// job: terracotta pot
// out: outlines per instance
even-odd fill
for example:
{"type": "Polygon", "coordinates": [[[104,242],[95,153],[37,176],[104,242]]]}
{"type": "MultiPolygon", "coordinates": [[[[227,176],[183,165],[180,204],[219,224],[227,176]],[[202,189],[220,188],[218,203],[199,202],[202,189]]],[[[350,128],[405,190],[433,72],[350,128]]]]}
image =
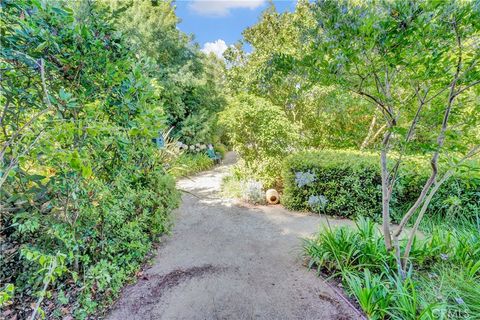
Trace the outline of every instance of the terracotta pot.
{"type": "Polygon", "coordinates": [[[266,200],[268,204],[275,204],[279,203],[279,196],[278,192],[274,189],[270,189],[266,191],[266,200]]]}

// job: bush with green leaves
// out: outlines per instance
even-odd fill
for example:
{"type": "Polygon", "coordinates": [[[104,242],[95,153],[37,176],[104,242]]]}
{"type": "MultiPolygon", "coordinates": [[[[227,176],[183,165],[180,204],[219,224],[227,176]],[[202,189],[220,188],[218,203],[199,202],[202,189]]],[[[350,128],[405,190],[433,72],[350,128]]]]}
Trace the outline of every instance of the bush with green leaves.
{"type": "Polygon", "coordinates": [[[174,160],[172,164],[172,168],[169,170],[172,175],[176,177],[181,177],[186,176],[207,170],[214,166],[214,161],[208,157],[205,153],[189,154],[191,153],[184,153],[174,160]]]}
{"type": "Polygon", "coordinates": [[[205,55],[196,45],[192,45],[190,36],[182,32],[178,26],[180,19],[176,15],[174,1],[168,0],[163,1],[147,0],[99,0],[98,2],[106,4],[111,11],[117,29],[122,32],[122,36],[133,48],[137,55],[152,62],[150,67],[145,71],[155,79],[159,86],[160,96],[160,103],[166,112],[166,122],[171,131],[172,136],[189,145],[204,142],[216,144],[217,126],[217,112],[223,109],[225,105],[225,99],[222,88],[223,84],[223,73],[225,66],[223,60],[213,55],[205,55]]]}
{"type": "Polygon", "coordinates": [[[281,160],[294,150],[296,135],[295,127],[288,121],[284,112],[281,108],[262,98],[251,95],[241,94],[231,100],[227,108],[220,113],[220,124],[224,127],[233,148],[239,155],[242,160],[239,165],[245,179],[251,178],[259,180],[267,187],[275,185],[278,181],[279,176],[278,173],[281,167],[281,160]]]}
{"type": "MultiPolygon", "coordinates": [[[[341,280],[348,294],[355,298],[369,319],[477,319],[480,308],[479,298],[480,264],[480,228],[471,223],[468,228],[461,230],[446,230],[439,228],[434,229],[432,233],[418,237],[415,241],[409,263],[409,271],[404,278],[398,277],[396,258],[393,252],[387,251],[383,245],[383,239],[380,229],[371,219],[359,218],[354,227],[324,227],[314,238],[305,240],[304,245],[305,255],[309,261],[309,267],[315,267],[319,272],[341,280]]],[[[406,240],[401,240],[401,248],[405,247],[406,240]]]]}
{"type": "Polygon", "coordinates": [[[95,1],[53,2],[30,0],[5,0],[0,5],[2,11],[0,65],[2,70],[0,150],[0,236],[2,240],[0,264],[1,302],[20,319],[36,314],[52,319],[71,316],[80,320],[103,308],[116,297],[124,284],[140,267],[146,255],[159,235],[169,230],[171,212],[180,202],[173,178],[164,169],[166,150],[158,150],[151,141],[164,127],[165,117],[159,102],[158,87],[154,80],[145,76],[147,65],[140,61],[111,23],[107,14],[95,1]]]}
{"type": "MultiPolygon", "coordinates": [[[[366,152],[339,150],[325,150],[313,152],[301,152],[290,156],[285,160],[282,174],[284,186],[282,202],[287,208],[298,210],[308,210],[321,213],[346,217],[365,216],[379,218],[381,214],[381,182],[380,165],[376,155],[366,152]],[[311,201],[317,199],[316,204],[311,201]]],[[[464,217],[473,220],[480,215],[480,177],[477,172],[470,171],[467,173],[460,173],[451,178],[441,187],[433,199],[426,214],[452,218],[464,217]]],[[[414,202],[425,181],[428,177],[428,163],[420,158],[406,157],[400,168],[397,182],[392,199],[392,214],[394,218],[398,217],[405,207],[414,202]]]]}

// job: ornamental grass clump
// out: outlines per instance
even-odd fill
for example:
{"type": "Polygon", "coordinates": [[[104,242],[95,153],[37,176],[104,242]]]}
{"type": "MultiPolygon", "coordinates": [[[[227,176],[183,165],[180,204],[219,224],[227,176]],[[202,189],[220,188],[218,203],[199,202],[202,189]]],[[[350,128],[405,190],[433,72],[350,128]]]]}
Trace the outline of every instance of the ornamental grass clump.
{"type": "MultiPolygon", "coordinates": [[[[326,275],[340,280],[349,295],[356,300],[369,319],[476,319],[480,308],[480,250],[479,246],[480,229],[472,223],[468,229],[460,231],[436,229],[420,238],[416,238],[413,244],[407,271],[404,277],[399,275],[397,261],[393,252],[387,251],[383,243],[383,237],[379,227],[372,219],[358,218],[355,227],[342,227],[332,228],[328,226],[321,230],[314,238],[305,240],[304,245],[305,256],[309,261],[309,266],[326,275]]],[[[406,238],[400,242],[402,251],[408,242],[406,238]]]]}

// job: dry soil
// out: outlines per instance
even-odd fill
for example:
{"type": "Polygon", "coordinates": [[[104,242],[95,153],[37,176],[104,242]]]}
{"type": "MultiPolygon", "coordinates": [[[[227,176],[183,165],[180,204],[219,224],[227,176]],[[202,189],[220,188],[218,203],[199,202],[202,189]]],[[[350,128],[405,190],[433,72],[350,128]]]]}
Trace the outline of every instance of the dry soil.
{"type": "MultiPolygon", "coordinates": [[[[188,192],[183,194],[181,207],[175,212],[175,225],[171,235],[163,237],[154,262],[133,285],[126,287],[117,303],[106,318],[110,320],[191,319],[360,319],[359,315],[345,302],[320,278],[306,268],[301,257],[302,239],[318,231],[319,227],[327,222],[325,217],[287,211],[280,206],[245,206],[221,197],[219,193],[221,180],[234,160],[232,154],[228,154],[224,165],[190,178],[179,181],[179,188],[188,192]]],[[[331,225],[350,223],[345,220],[328,219],[331,225]]]]}

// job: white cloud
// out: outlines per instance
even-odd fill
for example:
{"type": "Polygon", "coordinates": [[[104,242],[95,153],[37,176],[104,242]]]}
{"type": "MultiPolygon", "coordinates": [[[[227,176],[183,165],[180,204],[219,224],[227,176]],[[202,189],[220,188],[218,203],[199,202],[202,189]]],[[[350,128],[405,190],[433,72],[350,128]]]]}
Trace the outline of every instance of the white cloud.
{"type": "Polygon", "coordinates": [[[212,16],[225,16],[229,14],[231,9],[246,8],[252,10],[257,8],[263,5],[267,0],[192,0],[189,5],[189,8],[195,12],[201,15],[212,16]]]}
{"type": "Polygon", "coordinates": [[[213,42],[209,42],[205,43],[201,51],[207,54],[212,53],[213,53],[218,57],[223,60],[223,54],[224,52],[228,47],[224,40],[220,39],[219,39],[213,42]]]}

